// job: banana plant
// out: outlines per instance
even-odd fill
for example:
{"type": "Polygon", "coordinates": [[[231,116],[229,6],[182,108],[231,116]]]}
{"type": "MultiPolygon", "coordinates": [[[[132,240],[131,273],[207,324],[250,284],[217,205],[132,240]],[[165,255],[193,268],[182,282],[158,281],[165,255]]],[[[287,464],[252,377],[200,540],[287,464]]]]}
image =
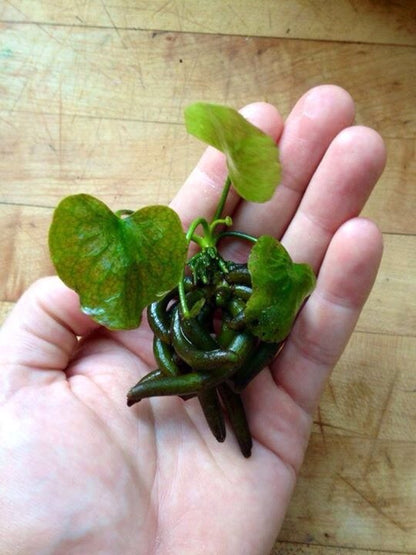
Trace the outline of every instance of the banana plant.
{"type": "Polygon", "coordinates": [[[185,231],[176,212],[164,205],[149,206],[136,211],[124,210],[113,212],[100,200],[89,195],[79,194],[64,198],[55,210],[49,233],[49,244],[52,261],[60,278],[79,295],[82,310],[101,325],[113,330],[138,328],[145,309],[154,334],[153,349],[156,367],[127,392],[127,404],[131,406],[145,398],[156,396],[177,395],[185,401],[197,397],[211,431],[219,442],[224,441],[226,434],[225,413],[245,457],[251,456],[252,441],[240,393],[254,377],[279,354],[303,303],[314,287],[316,279],[311,266],[293,262],[283,245],[271,235],[255,237],[233,227],[232,217],[224,212],[231,186],[246,202],[262,203],[271,199],[280,181],[280,168],[278,148],[274,141],[231,107],[197,102],[185,110],[186,129],[192,135],[224,153],[228,172],[215,212],[211,219],[197,217],[185,231]],[[247,241],[251,247],[247,263],[237,263],[224,257],[221,247],[224,237],[247,241]],[[191,243],[197,246],[197,251],[191,258],[188,254],[191,243]]]}

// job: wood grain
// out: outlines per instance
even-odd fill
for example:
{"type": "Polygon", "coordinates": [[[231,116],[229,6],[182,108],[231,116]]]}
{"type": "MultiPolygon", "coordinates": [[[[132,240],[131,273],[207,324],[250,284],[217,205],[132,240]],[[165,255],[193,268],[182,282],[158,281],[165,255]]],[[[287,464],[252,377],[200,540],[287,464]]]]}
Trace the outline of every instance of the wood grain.
{"type": "Polygon", "coordinates": [[[324,82],[330,81],[346,88],[357,101],[357,122],[375,127],[384,137],[416,138],[416,125],[413,116],[416,75],[416,61],[412,48],[398,46],[337,43],[297,40],[168,33],[79,27],[55,27],[36,25],[9,24],[3,31],[3,71],[8,78],[1,81],[3,119],[6,111],[12,119],[15,112],[25,112],[28,118],[33,114],[75,115],[103,119],[122,119],[183,124],[183,108],[191,102],[215,100],[239,107],[250,101],[264,99],[276,104],[285,116],[305,89],[324,82]],[[254,78],[247,79],[248,69],[254,78]]]}
{"type": "Polygon", "coordinates": [[[330,81],[346,88],[356,100],[356,122],[379,130],[387,144],[387,167],[363,213],[376,220],[384,234],[385,251],[378,278],[349,344],[332,375],[315,416],[311,441],[291,506],[272,554],[370,555],[377,553],[416,554],[416,379],[414,369],[416,357],[416,206],[415,105],[416,75],[416,4],[411,1],[342,0],[322,3],[318,0],[275,1],[199,2],[127,0],[119,1],[7,0],[0,4],[0,323],[33,279],[53,272],[47,249],[47,234],[54,207],[63,196],[81,191],[96,195],[115,209],[169,202],[201,154],[203,146],[185,134],[182,108],[196,99],[239,106],[258,99],[275,103],[285,117],[298,97],[311,86],[330,81]]]}
{"type": "MultiPolygon", "coordinates": [[[[124,207],[134,209],[150,203],[169,203],[203,151],[203,146],[186,134],[184,126],[159,122],[149,122],[99,118],[71,115],[30,114],[16,111],[12,115],[0,112],[2,135],[2,155],[0,159],[0,174],[4,177],[0,192],[0,203],[55,206],[63,196],[80,192],[95,194],[114,208],[124,207]]],[[[384,233],[416,233],[416,219],[414,215],[416,170],[415,139],[385,138],[388,156],[386,169],[364,211],[364,215],[376,220],[384,233]]]]}
{"type": "MultiPolygon", "coordinates": [[[[373,333],[364,333],[356,331],[353,335],[348,348],[343,355],[333,373],[320,403],[320,407],[315,416],[314,431],[321,434],[323,439],[333,435],[367,439],[377,441],[378,439],[396,442],[413,442],[416,435],[416,406],[414,399],[416,388],[416,376],[414,370],[414,362],[416,358],[416,338],[373,333]],[[400,424],[406,421],[406,427],[400,424]]],[[[409,461],[410,467],[414,461],[409,461]]]]}
{"type": "Polygon", "coordinates": [[[1,326],[6,319],[8,315],[11,311],[12,310],[15,303],[3,301],[0,301],[0,324],[1,326]]]}
{"type": "Polygon", "coordinates": [[[395,442],[378,439],[377,443],[371,440],[330,436],[324,439],[318,434],[313,434],[295,494],[280,536],[282,541],[299,542],[308,539],[308,543],[324,546],[342,546],[348,548],[387,550],[396,550],[411,553],[415,552],[416,500],[414,479],[410,473],[411,463],[416,457],[415,445],[411,442],[395,442]]]}
{"type": "Polygon", "coordinates": [[[122,5],[98,0],[86,2],[46,0],[35,2],[28,0],[6,2],[0,15],[3,20],[37,22],[41,23],[109,27],[117,30],[126,28],[167,30],[181,32],[298,38],[333,40],[339,41],[402,44],[416,44],[416,5],[410,0],[392,2],[365,0],[355,1],[341,0],[322,3],[318,0],[300,0],[288,2],[276,2],[272,0],[263,0],[260,5],[256,0],[241,0],[225,3],[219,0],[202,3],[197,0],[177,1],[155,0],[151,2],[144,0],[124,0],[122,5]]]}
{"type": "Polygon", "coordinates": [[[396,555],[400,554],[407,555],[403,551],[373,550],[351,548],[353,549],[346,548],[342,548],[342,551],[337,547],[325,545],[326,546],[319,546],[308,543],[310,537],[307,537],[305,543],[279,542],[270,555],[348,555],[378,555],[381,553],[384,555],[396,555]]]}

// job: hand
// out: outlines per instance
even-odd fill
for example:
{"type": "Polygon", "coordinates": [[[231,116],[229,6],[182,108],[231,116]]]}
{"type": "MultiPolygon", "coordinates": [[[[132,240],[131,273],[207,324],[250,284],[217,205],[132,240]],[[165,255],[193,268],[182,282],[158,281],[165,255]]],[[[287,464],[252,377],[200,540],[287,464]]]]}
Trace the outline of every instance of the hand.
{"type": "MultiPolygon", "coordinates": [[[[250,105],[243,110],[245,116],[280,142],[283,178],[274,198],[265,205],[247,204],[230,195],[228,208],[238,229],[256,235],[267,233],[280,238],[296,262],[309,262],[319,274],[316,289],[303,307],[284,349],[271,368],[263,371],[246,389],[243,396],[254,441],[251,459],[243,458],[231,433],[223,445],[216,442],[208,429],[196,399],[153,398],[128,409],[125,394],[146,372],[154,368],[150,331],[145,324],[135,331],[110,332],[100,327],[79,311],[78,298],[55,277],[38,280],[21,298],[0,332],[0,552],[4,554],[49,553],[69,555],[74,553],[147,554],[154,552],[190,554],[269,553],[284,517],[308,441],[313,415],[326,380],[346,345],[375,278],[382,251],[382,237],[374,223],[357,217],[383,168],[386,155],[382,141],[374,130],[352,125],[354,114],[353,102],[345,91],[331,85],[311,89],[295,106],[284,125],[275,108],[262,102],[250,105]]],[[[213,149],[208,149],[172,204],[187,226],[195,216],[213,213],[226,174],[223,156],[213,149]]],[[[240,242],[227,253],[238,262],[246,258],[245,246],[240,242]]]]}

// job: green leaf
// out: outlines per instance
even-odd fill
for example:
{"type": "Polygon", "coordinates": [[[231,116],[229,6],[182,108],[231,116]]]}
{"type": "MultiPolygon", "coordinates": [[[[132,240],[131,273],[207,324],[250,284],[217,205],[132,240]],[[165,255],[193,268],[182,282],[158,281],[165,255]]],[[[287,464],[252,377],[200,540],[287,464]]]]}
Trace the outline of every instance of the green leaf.
{"type": "Polygon", "coordinates": [[[252,279],[253,292],[247,303],[245,311],[245,318],[250,331],[262,340],[270,342],[278,342],[284,340],[290,332],[292,326],[298,312],[304,300],[312,291],[317,281],[310,265],[293,263],[288,253],[281,243],[272,237],[266,235],[260,237],[252,249],[248,261],[248,266],[252,279]]]}
{"type": "Polygon", "coordinates": [[[271,198],[280,180],[280,165],[278,159],[278,149],[272,138],[250,123],[234,109],[220,105],[201,103],[196,103],[187,107],[185,111],[185,120],[187,131],[201,140],[225,153],[229,175],[233,185],[241,197],[248,201],[259,202],[265,202],[271,198]]]}
{"type": "Polygon", "coordinates": [[[101,324],[112,329],[131,329],[139,325],[143,309],[178,283],[186,259],[187,245],[180,221],[176,213],[166,206],[152,206],[144,208],[125,217],[115,214],[101,201],[89,195],[81,194],[65,198],[56,208],[49,234],[49,245],[52,259],[58,274],[65,283],[79,294],[83,311],[101,324]]]}

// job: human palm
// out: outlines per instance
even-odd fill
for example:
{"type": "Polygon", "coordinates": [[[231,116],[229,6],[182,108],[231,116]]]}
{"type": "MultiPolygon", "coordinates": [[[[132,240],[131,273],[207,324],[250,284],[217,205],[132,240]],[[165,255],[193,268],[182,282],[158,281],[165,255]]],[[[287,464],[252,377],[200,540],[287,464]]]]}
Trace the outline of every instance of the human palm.
{"type": "MultiPolygon", "coordinates": [[[[382,170],[385,156],[382,141],[372,129],[351,126],[354,117],[352,99],[338,87],[324,86],[312,90],[298,101],[284,125],[273,107],[259,102],[245,108],[244,115],[279,141],[283,171],[282,183],[271,201],[262,206],[244,203],[231,194],[227,206],[237,228],[254,235],[269,233],[281,239],[295,261],[309,262],[319,274],[316,288],[301,311],[283,350],[270,369],[265,369],[242,393],[254,442],[251,458],[244,459],[231,432],[221,445],[211,435],[197,401],[168,397],[147,399],[128,409],[125,393],[154,366],[150,330],[146,324],[134,331],[108,332],[79,311],[77,296],[54,277],[38,281],[26,292],[2,328],[0,336],[0,484],[0,553],[113,554],[185,553],[200,554],[268,553],[282,522],[306,448],[313,414],[326,380],[346,344],[374,280],[382,252],[380,232],[370,221],[357,217],[382,170]]],[[[214,211],[226,174],[223,155],[209,148],[171,205],[188,225],[196,215],[210,215],[214,211]]],[[[240,243],[228,246],[227,257],[239,261],[246,259],[245,247],[240,243]]]]}

